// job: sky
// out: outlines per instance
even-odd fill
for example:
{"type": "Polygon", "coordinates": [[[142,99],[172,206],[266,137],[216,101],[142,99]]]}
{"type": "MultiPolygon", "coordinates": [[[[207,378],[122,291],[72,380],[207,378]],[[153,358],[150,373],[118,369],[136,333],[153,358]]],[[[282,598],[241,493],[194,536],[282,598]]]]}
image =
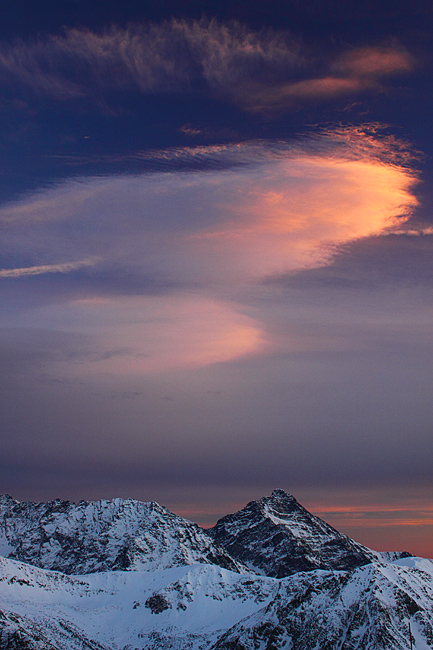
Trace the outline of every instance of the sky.
{"type": "Polygon", "coordinates": [[[432,62],[433,7],[428,1],[242,0],[148,0],[42,0],[38,3],[6,0],[0,30],[0,436],[0,490],[20,500],[131,498],[156,501],[204,526],[279,487],[293,494],[305,507],[357,540],[379,550],[403,550],[433,558],[432,452],[433,390],[433,189],[432,62]]]}

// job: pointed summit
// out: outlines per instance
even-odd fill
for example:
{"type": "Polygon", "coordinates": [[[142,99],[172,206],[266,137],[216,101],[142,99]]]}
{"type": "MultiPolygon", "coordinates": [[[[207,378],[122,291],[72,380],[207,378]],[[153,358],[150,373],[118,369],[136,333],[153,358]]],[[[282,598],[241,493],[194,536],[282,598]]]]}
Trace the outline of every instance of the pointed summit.
{"type": "Polygon", "coordinates": [[[304,510],[294,496],[286,492],[282,489],[278,488],[273,490],[270,496],[263,497],[256,503],[262,503],[266,509],[273,510],[282,514],[288,514],[300,509],[304,510]]]}
{"type": "Polygon", "coordinates": [[[264,497],[264,499],[268,499],[270,500],[290,502],[297,503],[297,502],[294,496],[286,492],[282,489],[278,488],[273,490],[270,497],[264,497]]]}
{"type": "Polygon", "coordinates": [[[280,489],[274,489],[271,495],[249,503],[239,512],[225,516],[209,531],[217,543],[226,549],[232,556],[246,564],[252,570],[272,577],[284,577],[299,571],[307,571],[317,569],[341,569],[345,570],[366,564],[376,558],[376,553],[352,540],[309,512],[291,495],[280,489]]]}

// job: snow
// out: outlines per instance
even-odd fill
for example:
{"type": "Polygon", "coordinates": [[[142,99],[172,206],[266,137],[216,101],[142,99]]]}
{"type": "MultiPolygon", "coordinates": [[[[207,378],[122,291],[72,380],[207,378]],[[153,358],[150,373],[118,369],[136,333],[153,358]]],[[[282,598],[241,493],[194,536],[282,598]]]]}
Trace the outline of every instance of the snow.
{"type": "Polygon", "coordinates": [[[392,564],[403,567],[409,567],[418,569],[424,571],[428,573],[433,573],[433,560],[429,559],[412,556],[398,559],[393,561],[392,564]]]}
{"type": "Polygon", "coordinates": [[[77,577],[35,568],[12,560],[0,559],[0,610],[39,621],[50,620],[51,624],[65,619],[73,626],[85,632],[86,636],[109,644],[113,642],[122,647],[127,643],[136,643],[141,635],[149,635],[155,630],[175,630],[177,635],[217,636],[219,632],[250,615],[260,607],[268,604],[277,587],[274,579],[266,578],[260,582],[260,589],[253,588],[255,576],[238,574],[215,566],[198,564],[191,567],[179,567],[151,572],[114,572],[98,573],[77,577]],[[155,594],[162,595],[170,606],[159,614],[154,614],[146,604],[147,599],[155,594]]]}
{"type": "Polygon", "coordinates": [[[10,545],[6,539],[2,539],[1,541],[0,539],[0,556],[5,557],[9,556],[12,552],[13,552],[14,548],[11,544],[10,545]]]}
{"type": "Polygon", "coordinates": [[[76,505],[70,502],[57,500],[49,503],[19,503],[9,499],[0,502],[0,543],[5,555],[48,569],[60,570],[68,574],[85,573],[115,569],[146,570],[203,562],[212,562],[239,571],[246,570],[225,551],[217,546],[207,533],[194,524],[176,515],[154,502],[145,503],[132,500],[114,499],[110,501],[87,502],[83,501],[76,505]]]}
{"type": "MultiPolygon", "coordinates": [[[[229,633],[250,648],[249,642],[266,623],[281,627],[281,611],[285,609],[283,638],[288,642],[280,648],[291,648],[290,638],[299,622],[319,638],[347,638],[347,647],[381,648],[372,632],[381,621],[377,618],[381,611],[389,612],[383,623],[385,630],[391,618],[389,648],[398,648],[407,636],[409,621],[418,650],[426,650],[432,647],[426,633],[429,618],[433,613],[433,562],[419,558],[407,558],[389,564],[375,563],[351,571],[323,571],[303,572],[281,579],[236,573],[213,565],[198,564],[148,572],[120,571],[71,576],[38,568],[12,560],[0,558],[0,609],[3,613],[37,625],[50,631],[52,643],[59,643],[60,631],[65,626],[108,648],[141,647],[161,648],[165,646],[148,646],[154,636],[163,635],[168,648],[175,638],[195,649],[207,648],[229,633]],[[163,597],[165,609],[155,614],[148,604],[148,599],[156,595],[163,597]],[[411,616],[406,609],[404,595],[413,599],[419,609],[411,616]],[[358,623],[348,612],[363,612],[358,623]],[[286,609],[292,602],[292,611],[286,609]]],[[[67,650],[76,646],[65,644],[57,647],[67,650]]]]}

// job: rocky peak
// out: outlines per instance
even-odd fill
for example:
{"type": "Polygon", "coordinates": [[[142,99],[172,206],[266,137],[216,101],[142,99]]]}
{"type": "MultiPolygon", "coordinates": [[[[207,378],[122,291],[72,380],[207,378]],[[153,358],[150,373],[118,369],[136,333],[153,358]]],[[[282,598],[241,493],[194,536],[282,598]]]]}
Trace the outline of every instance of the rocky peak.
{"type": "Polygon", "coordinates": [[[282,577],[301,571],[307,571],[317,569],[346,569],[364,565],[372,560],[375,556],[374,552],[359,544],[337,531],[321,519],[311,514],[291,495],[280,489],[275,489],[271,495],[249,503],[240,511],[220,519],[210,533],[218,544],[222,546],[234,557],[245,564],[252,570],[271,576],[282,577]]]}
{"type": "Polygon", "coordinates": [[[290,515],[297,511],[302,511],[307,512],[298,502],[293,495],[290,494],[281,489],[274,489],[270,496],[266,496],[252,503],[258,508],[262,510],[264,514],[273,512],[276,515],[290,515]]]}
{"type": "Polygon", "coordinates": [[[274,499],[281,499],[288,502],[293,502],[297,503],[297,502],[294,496],[286,492],[282,489],[281,488],[277,488],[272,491],[271,496],[272,497],[264,497],[264,499],[269,499],[267,500],[274,499]]]}

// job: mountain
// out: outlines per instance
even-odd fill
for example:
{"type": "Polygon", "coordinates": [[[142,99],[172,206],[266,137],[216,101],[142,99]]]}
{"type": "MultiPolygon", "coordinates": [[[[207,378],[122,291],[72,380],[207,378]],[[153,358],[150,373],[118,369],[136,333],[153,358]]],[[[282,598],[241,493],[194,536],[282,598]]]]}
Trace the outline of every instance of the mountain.
{"type": "Polygon", "coordinates": [[[310,513],[298,503],[294,497],[281,490],[274,490],[272,495],[250,503],[240,511],[220,519],[213,529],[205,531],[154,502],[145,503],[129,499],[117,499],[92,502],[81,501],[77,505],[69,501],[56,500],[46,503],[34,502],[20,503],[8,495],[0,496],[0,555],[47,569],[56,570],[68,574],[77,574],[111,570],[149,570],[199,562],[215,564],[236,571],[249,571],[273,577],[283,577],[297,572],[318,569],[350,569],[381,558],[379,554],[355,542],[310,513]]]}
{"type": "Polygon", "coordinates": [[[310,513],[290,495],[280,489],[275,489],[271,495],[249,503],[240,511],[223,517],[209,532],[218,545],[222,546],[235,558],[247,566],[252,571],[269,576],[281,578],[302,571],[309,571],[317,569],[330,570],[346,570],[367,564],[374,560],[382,559],[381,554],[359,544],[310,513]]]}
{"type": "Polygon", "coordinates": [[[4,494],[0,499],[0,555],[36,566],[69,574],[83,574],[111,570],[150,570],[197,563],[211,563],[237,572],[246,570],[223,549],[219,547],[201,528],[154,502],[145,503],[129,499],[117,499],[92,502],[82,501],[76,505],[70,501],[55,500],[47,503],[33,502],[21,503],[4,494]]]}
{"type": "Polygon", "coordinates": [[[407,650],[411,647],[409,633],[413,637],[414,649],[425,650],[433,648],[433,562],[417,558],[406,558],[388,564],[375,562],[350,571],[326,571],[302,572],[281,580],[278,591],[269,604],[248,617],[244,618],[222,635],[213,646],[211,650],[252,650],[258,648],[277,650],[407,650]]]}
{"type": "Polygon", "coordinates": [[[409,622],[416,650],[430,650],[433,646],[433,563],[428,560],[409,558],[389,563],[373,563],[348,571],[320,571],[301,572],[282,579],[237,573],[209,564],[199,564],[149,572],[129,571],[97,573],[76,577],[41,569],[12,560],[0,559],[0,650],[320,650],[409,650],[409,622]]]}
{"type": "Polygon", "coordinates": [[[411,629],[414,650],[433,649],[433,561],[373,551],[349,539],[307,511],[290,495],[276,489],[271,495],[248,504],[243,510],[221,519],[209,533],[155,503],[144,503],[127,499],[74,503],[57,500],[47,503],[20,503],[5,495],[0,498],[0,587],[0,650],[409,650],[411,629]]]}

